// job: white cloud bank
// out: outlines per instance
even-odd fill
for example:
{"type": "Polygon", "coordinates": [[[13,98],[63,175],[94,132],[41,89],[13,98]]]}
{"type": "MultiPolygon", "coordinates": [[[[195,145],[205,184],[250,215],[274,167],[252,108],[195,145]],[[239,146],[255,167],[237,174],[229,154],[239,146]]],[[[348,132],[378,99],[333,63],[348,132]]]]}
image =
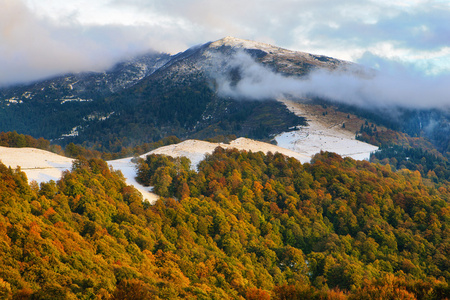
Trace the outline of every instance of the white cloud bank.
{"type": "Polygon", "coordinates": [[[0,84],[31,80],[69,71],[92,70],[104,69],[120,58],[152,49],[174,53],[185,49],[190,46],[230,36],[270,43],[285,48],[320,54],[357,62],[367,51],[379,57],[414,63],[435,73],[450,70],[450,2],[437,0],[392,1],[354,0],[345,1],[325,0],[281,0],[277,1],[259,0],[207,0],[64,0],[0,0],[0,84]]]}
{"type": "Polygon", "coordinates": [[[384,60],[378,62],[379,70],[366,70],[364,75],[360,70],[349,68],[332,71],[322,70],[313,71],[307,78],[299,78],[287,77],[276,73],[254,61],[250,55],[239,51],[232,59],[227,61],[224,68],[238,70],[241,77],[239,81],[233,81],[226,77],[217,77],[219,92],[224,96],[259,100],[289,96],[304,98],[316,96],[343,103],[371,108],[393,108],[397,107],[416,108],[450,108],[450,74],[426,75],[420,71],[384,60]]]}

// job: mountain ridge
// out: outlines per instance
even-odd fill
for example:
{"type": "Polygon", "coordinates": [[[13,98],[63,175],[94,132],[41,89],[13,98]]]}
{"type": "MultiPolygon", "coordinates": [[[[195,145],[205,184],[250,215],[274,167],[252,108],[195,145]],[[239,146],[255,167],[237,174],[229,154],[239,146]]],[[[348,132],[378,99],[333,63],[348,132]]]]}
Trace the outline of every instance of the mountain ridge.
{"type": "MultiPolygon", "coordinates": [[[[89,73],[71,74],[33,83],[0,89],[0,131],[13,131],[38,137],[43,137],[64,146],[72,142],[100,151],[119,152],[122,147],[132,147],[142,143],[153,142],[168,136],[175,135],[182,139],[205,139],[231,135],[269,141],[275,136],[297,126],[306,124],[304,119],[295,115],[270,95],[263,102],[246,99],[236,94],[230,95],[221,93],[222,82],[227,81],[229,89],[237,86],[244,78],[245,66],[239,64],[242,55],[255,66],[286,78],[305,79],[312,70],[330,71],[354,68],[357,64],[324,56],[289,50],[263,43],[230,37],[197,45],[175,55],[151,53],[120,63],[108,71],[100,73],[89,73]]],[[[449,151],[449,117],[443,113],[402,110],[397,119],[387,117],[385,112],[339,105],[342,110],[355,113],[380,125],[405,132],[413,136],[429,137],[443,154],[449,151]]],[[[332,103],[332,99],[314,99],[325,105],[332,103]]]]}
{"type": "Polygon", "coordinates": [[[343,63],[349,63],[325,56],[310,54],[305,52],[289,50],[263,43],[227,36],[225,38],[192,47],[182,52],[172,55],[161,53],[150,52],[146,54],[137,56],[127,60],[117,62],[114,66],[109,69],[102,72],[98,72],[90,71],[58,75],[29,83],[18,84],[0,88],[0,101],[15,102],[9,100],[25,101],[34,97],[33,93],[29,89],[36,89],[45,90],[45,84],[54,89],[56,84],[63,85],[60,81],[65,81],[65,86],[60,87],[63,89],[74,90],[74,86],[81,80],[87,79],[95,81],[105,81],[99,85],[105,85],[112,93],[121,88],[126,88],[136,83],[160,69],[166,68],[181,60],[185,59],[194,54],[200,50],[211,49],[217,49],[221,47],[231,47],[235,49],[253,49],[264,50],[268,55],[275,54],[286,53],[302,57],[309,62],[313,62],[315,60],[318,65],[330,67],[338,62],[343,63]],[[111,77],[118,76],[114,73],[121,73],[123,77],[131,73],[132,76],[128,80],[119,78],[111,81],[111,77]],[[325,62],[328,58],[331,64],[325,62]],[[89,78],[94,76],[94,80],[89,78]]]}
{"type": "MultiPolygon", "coordinates": [[[[214,72],[230,72],[234,70],[220,70],[216,65],[215,54],[230,58],[233,52],[247,49],[239,47],[225,49],[216,46],[229,44],[230,38],[193,47],[172,56],[165,54],[151,54],[118,65],[109,71],[101,73],[92,73],[72,74],[28,85],[0,89],[0,130],[18,132],[52,140],[63,145],[72,142],[95,144],[101,151],[122,144],[128,145],[135,143],[153,141],[165,136],[176,134],[183,138],[203,138],[231,134],[269,140],[269,135],[278,133],[287,128],[302,124],[301,119],[296,117],[277,103],[239,103],[234,99],[225,99],[216,94],[215,87],[215,79],[210,76],[214,66],[214,72]],[[287,120],[286,125],[279,126],[273,121],[269,121],[268,111],[279,113],[278,119],[287,120]],[[107,138],[99,141],[98,136],[101,131],[110,133],[107,138]],[[145,133],[136,132],[134,123],[143,129],[145,133]],[[140,110],[145,110],[150,113],[147,117],[140,110]],[[248,125],[242,123],[241,119],[248,119],[248,125]],[[131,132],[134,136],[128,137],[125,132],[131,132]]],[[[233,39],[235,45],[242,44],[244,40],[233,39]]]]}

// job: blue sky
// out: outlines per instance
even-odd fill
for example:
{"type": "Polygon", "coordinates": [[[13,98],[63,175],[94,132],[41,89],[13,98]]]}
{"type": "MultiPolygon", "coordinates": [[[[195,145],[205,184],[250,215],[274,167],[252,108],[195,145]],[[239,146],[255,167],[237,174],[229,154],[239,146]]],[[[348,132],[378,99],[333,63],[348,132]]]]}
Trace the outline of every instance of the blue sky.
{"type": "Polygon", "coordinates": [[[433,76],[450,72],[450,1],[400,0],[385,1],[353,0],[340,1],[336,0],[226,0],[7,0],[0,0],[0,84],[27,81],[70,71],[103,70],[119,59],[154,49],[171,53],[182,51],[191,46],[230,36],[270,43],[285,48],[325,55],[361,63],[371,67],[401,68],[433,76]]]}

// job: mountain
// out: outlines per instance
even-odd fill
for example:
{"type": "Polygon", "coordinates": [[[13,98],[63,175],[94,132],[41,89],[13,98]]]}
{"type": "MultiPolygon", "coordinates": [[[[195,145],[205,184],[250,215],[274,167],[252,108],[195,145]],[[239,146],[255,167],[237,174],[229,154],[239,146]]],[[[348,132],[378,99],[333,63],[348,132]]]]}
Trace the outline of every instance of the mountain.
{"type": "MultiPolygon", "coordinates": [[[[246,94],[235,92],[265,72],[298,79],[306,76],[313,70],[356,69],[357,65],[329,57],[284,49],[270,45],[231,37],[226,38],[193,47],[175,55],[149,53],[118,64],[111,69],[100,73],[90,72],[64,75],[26,85],[13,86],[0,89],[0,131],[13,131],[38,137],[43,137],[63,146],[73,142],[95,150],[111,152],[119,152],[124,148],[157,141],[162,138],[174,135],[182,139],[213,139],[217,141],[229,141],[238,136],[273,142],[274,137],[306,123],[305,119],[291,111],[274,96],[250,85],[246,94]],[[264,101],[254,99],[251,94],[257,92],[264,101]]],[[[446,156],[450,154],[450,113],[437,110],[419,110],[396,108],[395,116],[388,110],[383,111],[334,103],[329,99],[313,99],[312,103],[320,104],[316,108],[334,105],[341,111],[361,117],[379,126],[406,133],[413,137],[424,137],[430,140],[435,148],[446,156]]],[[[351,129],[353,134],[360,131],[360,127],[351,129]]],[[[370,141],[381,147],[388,144],[370,141]]],[[[372,136],[364,141],[373,140],[372,136]]]]}
{"type": "Polygon", "coordinates": [[[58,102],[62,104],[69,102],[76,102],[91,101],[130,87],[154,72],[170,60],[170,55],[157,53],[148,53],[117,64],[109,70],[104,72],[92,72],[69,74],[63,75],[26,85],[10,86],[1,90],[1,96],[6,105],[21,104],[31,101],[42,102],[58,102]]]}
{"type": "Polygon", "coordinates": [[[100,150],[116,151],[123,147],[156,140],[174,134],[182,138],[209,138],[222,135],[234,135],[269,140],[271,136],[287,130],[291,127],[304,124],[304,120],[295,115],[273,99],[266,101],[243,101],[218,94],[217,89],[219,78],[226,78],[234,81],[239,80],[239,68],[225,65],[241,50],[263,65],[284,74],[300,76],[315,68],[335,68],[345,62],[327,57],[287,50],[264,44],[228,37],[221,40],[194,47],[175,55],[151,53],[119,64],[110,70],[100,73],[69,74],[26,85],[8,87],[0,90],[0,130],[17,132],[45,138],[64,145],[70,142],[83,143],[100,150]]]}
{"type": "MultiPolygon", "coordinates": [[[[255,101],[247,95],[233,93],[249,80],[247,72],[273,70],[277,75],[303,77],[312,69],[346,67],[350,63],[233,38],[225,39],[192,48],[173,56],[155,54],[146,64],[124,63],[105,73],[76,74],[29,85],[5,89],[1,122],[54,136],[56,142],[82,141],[93,147],[110,149],[174,134],[187,139],[181,142],[174,136],[141,147],[147,154],[105,162],[94,155],[101,154],[71,143],[64,149],[42,138],[36,139],[16,132],[0,133],[0,145],[14,148],[0,147],[0,299],[212,299],[450,299],[450,163],[426,139],[390,129],[386,118],[376,113],[335,105],[325,99],[315,99],[310,103],[299,103],[290,99],[255,101]],[[48,152],[24,147],[35,147],[73,156],[86,153],[96,157],[71,159],[48,152]],[[235,139],[233,134],[253,136],[274,141],[275,145],[242,137],[235,139]],[[190,139],[196,136],[214,138],[228,143],[215,143],[190,139]],[[73,135],[61,133],[66,122],[73,135]],[[73,101],[65,101],[64,95],[73,95],[73,101]],[[371,154],[377,147],[361,141],[381,146],[381,150],[371,154]],[[150,190],[158,195],[151,200],[150,190]]],[[[426,121],[429,112],[404,112],[399,121],[406,128],[414,129],[416,120],[426,121]]],[[[112,158],[112,153],[100,153],[112,158]]]]}
{"type": "Polygon", "coordinates": [[[111,113],[110,109],[104,106],[102,99],[121,90],[129,88],[147,76],[153,73],[170,59],[170,54],[149,53],[117,64],[111,69],[102,73],[90,72],[64,75],[26,85],[11,86],[0,90],[0,110],[1,120],[0,131],[17,131],[35,136],[56,139],[76,134],[76,128],[80,128],[90,122],[107,118],[111,113]]]}
{"type": "Polygon", "coordinates": [[[312,70],[316,68],[336,69],[338,67],[349,65],[351,63],[330,57],[321,55],[316,55],[298,51],[294,51],[262,43],[230,37],[227,37],[210,44],[209,48],[218,50],[218,51],[231,53],[237,49],[245,49],[245,51],[256,57],[258,61],[276,71],[288,75],[305,75],[312,70]]]}

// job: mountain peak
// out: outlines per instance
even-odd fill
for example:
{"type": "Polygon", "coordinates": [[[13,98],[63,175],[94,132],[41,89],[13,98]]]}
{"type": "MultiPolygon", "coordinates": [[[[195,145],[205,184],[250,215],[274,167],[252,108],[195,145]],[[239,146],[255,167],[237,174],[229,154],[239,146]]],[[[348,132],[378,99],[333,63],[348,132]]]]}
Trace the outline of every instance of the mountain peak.
{"type": "Polygon", "coordinates": [[[320,55],[316,55],[300,51],[295,51],[282,48],[265,43],[248,40],[228,36],[224,38],[211,43],[208,47],[215,50],[224,47],[229,47],[236,50],[240,49],[251,52],[259,57],[261,62],[270,65],[279,72],[287,74],[305,74],[312,68],[325,68],[330,70],[347,63],[333,58],[320,55]]]}
{"type": "Polygon", "coordinates": [[[230,44],[237,44],[245,42],[252,42],[253,44],[253,41],[248,40],[234,37],[230,36],[227,36],[223,38],[217,41],[217,42],[221,42],[225,44],[227,43],[230,44]]]}
{"type": "Polygon", "coordinates": [[[270,52],[276,50],[280,50],[280,48],[264,43],[243,39],[228,36],[224,38],[223,38],[212,43],[211,43],[210,47],[214,48],[218,48],[223,46],[227,46],[235,48],[258,49],[263,50],[267,52],[270,52]]]}

